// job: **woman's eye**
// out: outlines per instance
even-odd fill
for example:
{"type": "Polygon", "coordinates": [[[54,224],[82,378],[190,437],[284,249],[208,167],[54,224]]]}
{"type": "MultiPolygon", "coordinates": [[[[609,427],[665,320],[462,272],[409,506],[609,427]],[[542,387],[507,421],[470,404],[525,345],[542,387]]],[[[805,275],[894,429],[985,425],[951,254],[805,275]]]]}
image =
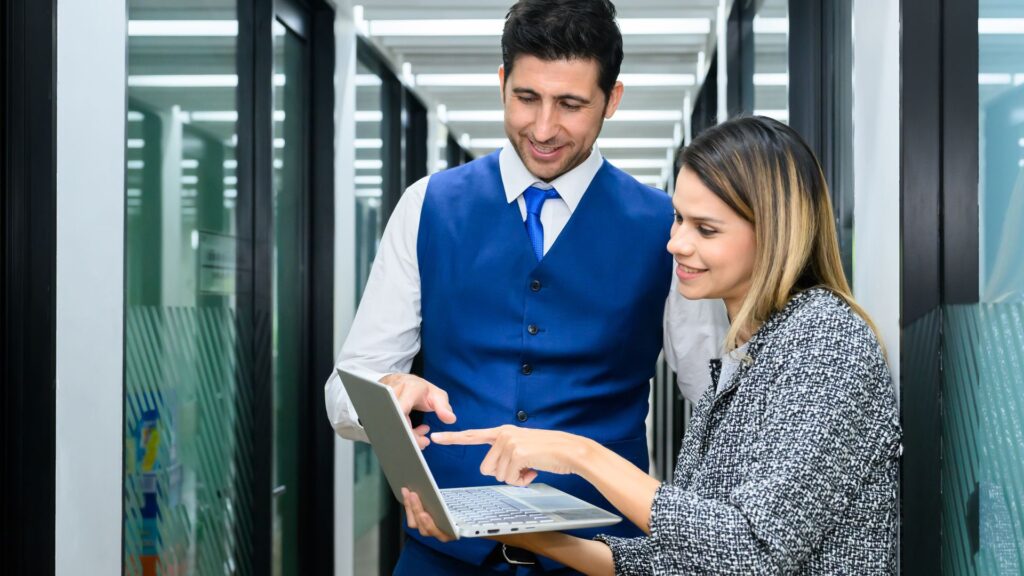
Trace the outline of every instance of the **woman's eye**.
{"type": "Polygon", "coordinates": [[[709,228],[705,226],[699,226],[697,229],[699,233],[703,236],[708,237],[713,235],[717,232],[715,229],[709,228]]]}

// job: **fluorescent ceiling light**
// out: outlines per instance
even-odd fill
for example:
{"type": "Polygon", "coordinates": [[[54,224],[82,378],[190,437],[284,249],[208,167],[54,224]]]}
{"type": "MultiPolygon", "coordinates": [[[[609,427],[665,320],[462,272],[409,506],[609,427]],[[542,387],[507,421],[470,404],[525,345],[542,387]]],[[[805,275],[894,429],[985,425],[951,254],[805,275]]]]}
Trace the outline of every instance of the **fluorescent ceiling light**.
{"type": "MultiPolygon", "coordinates": [[[[430,20],[368,20],[368,31],[370,36],[407,36],[430,37],[473,36],[501,36],[506,21],[500,19],[434,19],[430,20]]],[[[705,18],[622,18],[617,20],[623,36],[640,35],[701,35],[710,33],[710,20],[705,18]]]]}
{"type": "MultiPolygon", "coordinates": [[[[236,37],[238,33],[238,22],[233,20],[129,20],[128,25],[128,36],[133,37],[236,37]]],[[[286,29],[275,19],[272,23],[272,34],[277,37],[284,36],[286,29]]]]}
{"type": "Polygon", "coordinates": [[[128,111],[127,116],[127,120],[130,122],[136,122],[144,120],[144,116],[141,112],[135,111],[128,111]]]}
{"type": "Polygon", "coordinates": [[[383,118],[383,115],[381,111],[356,111],[354,115],[356,122],[381,122],[383,118]]]}
{"type": "Polygon", "coordinates": [[[383,194],[383,190],[378,188],[376,189],[357,189],[355,192],[355,197],[360,198],[381,198],[383,194]]]}
{"type": "Polygon", "coordinates": [[[710,20],[706,18],[619,18],[618,22],[621,32],[624,36],[633,35],[707,35],[710,31],[710,20]]]}
{"type": "Polygon", "coordinates": [[[211,75],[137,75],[128,77],[128,86],[134,87],[236,87],[238,82],[237,75],[229,74],[211,75]]]}
{"type": "Polygon", "coordinates": [[[619,78],[627,88],[632,87],[675,87],[694,86],[696,82],[696,77],[692,74],[620,74],[619,78]]]}
{"type": "Polygon", "coordinates": [[[223,183],[226,185],[236,186],[238,181],[238,180],[237,176],[227,176],[223,178],[223,183]]]}
{"type": "Polygon", "coordinates": [[[145,141],[142,139],[127,139],[126,145],[128,149],[141,149],[145,147],[145,141]]]}
{"type": "Polygon", "coordinates": [[[638,181],[644,184],[660,188],[664,185],[665,181],[660,175],[641,175],[635,177],[638,181]]]}
{"type": "Polygon", "coordinates": [[[616,167],[624,170],[633,169],[662,169],[666,164],[667,160],[658,158],[659,159],[628,159],[616,160],[608,159],[609,162],[616,167]]]}
{"type": "Polygon", "coordinates": [[[383,160],[355,160],[354,165],[355,169],[360,170],[378,170],[383,168],[383,160]]]}
{"type": "MultiPolygon", "coordinates": [[[[233,123],[238,121],[238,111],[193,111],[182,113],[192,122],[219,123],[233,123]]],[[[283,122],[287,116],[284,110],[277,110],[273,112],[273,121],[283,122]]]]}
{"type": "Polygon", "coordinates": [[[504,114],[503,110],[478,110],[456,111],[449,110],[447,116],[449,122],[504,122],[504,114]]]}
{"type": "Polygon", "coordinates": [[[360,185],[375,185],[380,186],[383,182],[382,176],[355,176],[354,180],[355,184],[360,185]]]}
{"type": "Polygon", "coordinates": [[[980,85],[1006,85],[1011,84],[1013,80],[1013,76],[1008,73],[980,73],[978,76],[978,81],[980,85]]]}
{"type": "MultiPolygon", "coordinates": [[[[231,159],[227,160],[225,160],[223,164],[224,168],[229,169],[237,169],[238,164],[237,160],[231,159]]],[[[196,168],[198,165],[197,163],[196,168]]]]}
{"type": "Polygon", "coordinates": [[[789,73],[755,73],[753,76],[753,84],[761,86],[788,86],[789,80],[789,73]]]}
{"type": "MultiPolygon", "coordinates": [[[[199,161],[196,159],[183,159],[181,162],[181,169],[197,169],[199,166],[199,161]]],[[[225,168],[226,166],[227,162],[225,162],[225,168]]]]}
{"type": "MultiPolygon", "coordinates": [[[[207,74],[205,75],[137,75],[128,77],[128,86],[133,87],[187,88],[206,88],[235,87],[239,84],[237,75],[229,74],[207,74]]],[[[274,74],[274,85],[279,87],[286,85],[286,76],[282,74],[274,74]]]]}
{"type": "Polygon", "coordinates": [[[418,74],[415,78],[417,86],[424,87],[499,87],[498,74],[418,74]]]}
{"type": "Polygon", "coordinates": [[[978,30],[979,34],[995,35],[1024,35],[1024,18],[979,18],[978,23],[978,30]]]}
{"type": "Polygon", "coordinates": [[[753,21],[753,30],[755,34],[788,34],[789,30],[789,22],[788,18],[763,18],[756,15],[753,21]]]}
{"type": "Polygon", "coordinates": [[[235,111],[195,111],[188,114],[192,122],[198,122],[218,123],[222,122],[227,123],[233,123],[238,121],[238,113],[235,111]]]}
{"type": "Polygon", "coordinates": [[[180,37],[199,36],[233,37],[238,35],[238,22],[233,20],[129,20],[128,25],[128,36],[180,37]]]}
{"type": "Polygon", "coordinates": [[[355,139],[355,149],[378,149],[382,148],[383,144],[383,139],[355,139]]]}
{"type": "Polygon", "coordinates": [[[683,111],[670,110],[618,110],[610,120],[611,121],[644,122],[648,121],[667,122],[675,122],[683,120],[683,111]]]}
{"type": "Polygon", "coordinates": [[[237,198],[238,194],[237,189],[225,189],[224,192],[224,197],[227,198],[237,198]]]}
{"type": "Polygon", "coordinates": [[[382,81],[379,76],[372,74],[358,74],[356,77],[356,86],[362,87],[382,86],[382,81]]]}
{"type": "Polygon", "coordinates": [[[198,176],[192,175],[182,175],[181,178],[181,184],[192,185],[198,185],[198,176]]]}
{"type": "Polygon", "coordinates": [[[126,163],[127,169],[132,170],[139,170],[144,169],[145,163],[141,160],[128,160],[126,163]]]}
{"type": "Polygon", "coordinates": [[[789,118],[789,114],[788,110],[780,110],[762,109],[753,111],[754,115],[765,116],[776,119],[781,122],[788,122],[789,118]]]}
{"type": "Polygon", "coordinates": [[[281,149],[285,148],[286,144],[285,139],[281,138],[275,138],[273,141],[273,147],[276,149],[281,149]]]}

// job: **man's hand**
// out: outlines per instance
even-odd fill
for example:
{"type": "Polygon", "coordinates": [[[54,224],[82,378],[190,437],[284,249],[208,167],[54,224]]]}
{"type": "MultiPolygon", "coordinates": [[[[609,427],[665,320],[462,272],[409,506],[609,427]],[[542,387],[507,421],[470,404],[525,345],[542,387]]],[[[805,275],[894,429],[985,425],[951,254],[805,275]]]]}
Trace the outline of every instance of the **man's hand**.
{"type": "Polygon", "coordinates": [[[422,536],[435,538],[442,542],[448,542],[454,539],[452,536],[447,534],[439,529],[430,515],[423,507],[421,501],[416,493],[404,487],[401,489],[403,497],[403,504],[405,508],[408,528],[417,529],[422,536]]]}
{"type": "MultiPolygon", "coordinates": [[[[414,410],[425,412],[434,412],[440,421],[451,425],[457,420],[448,400],[448,395],[444,390],[417,376],[410,374],[396,373],[381,377],[380,383],[390,386],[394,391],[403,412],[406,416],[407,421],[411,427],[410,413],[414,410]]],[[[413,428],[414,435],[421,450],[429,445],[430,441],[427,436],[430,427],[424,424],[413,428]]]]}

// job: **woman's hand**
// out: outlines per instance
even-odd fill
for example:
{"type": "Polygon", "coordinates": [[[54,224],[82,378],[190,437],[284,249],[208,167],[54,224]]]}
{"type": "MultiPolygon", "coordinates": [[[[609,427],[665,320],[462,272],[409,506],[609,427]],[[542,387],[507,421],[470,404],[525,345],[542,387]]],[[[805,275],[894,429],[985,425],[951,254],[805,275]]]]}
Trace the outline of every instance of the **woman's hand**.
{"type": "Polygon", "coordinates": [[[579,463],[584,460],[594,443],[586,438],[563,432],[523,428],[507,425],[496,428],[431,434],[431,441],[443,445],[471,445],[492,444],[480,467],[481,474],[493,476],[499,481],[518,486],[526,486],[536,478],[539,471],[561,474],[577,473],[579,463]]]}
{"type": "Polygon", "coordinates": [[[407,519],[407,523],[410,528],[417,529],[422,536],[435,538],[442,542],[449,542],[455,538],[438,529],[429,513],[423,508],[422,503],[417,494],[404,487],[402,488],[403,502],[407,519]]]}

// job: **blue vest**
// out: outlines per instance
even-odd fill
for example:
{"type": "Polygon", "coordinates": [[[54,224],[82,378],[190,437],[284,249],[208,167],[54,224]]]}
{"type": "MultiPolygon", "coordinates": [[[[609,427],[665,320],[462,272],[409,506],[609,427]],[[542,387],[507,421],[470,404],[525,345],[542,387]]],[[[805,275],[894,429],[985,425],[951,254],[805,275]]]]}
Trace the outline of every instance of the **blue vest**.
{"type": "MultiPolygon", "coordinates": [[[[506,424],[569,432],[595,439],[644,470],[649,469],[645,423],[650,383],[662,344],[662,319],[671,278],[671,256],[666,252],[673,212],[668,195],[645,186],[605,161],[555,243],[539,263],[535,258],[517,201],[507,202],[496,153],[432,176],[426,191],[418,235],[417,254],[421,280],[423,377],[447,391],[458,420],[453,426],[443,424],[431,413],[424,416],[432,431],[489,428],[506,424]]],[[[423,453],[440,488],[494,484],[495,480],[478,472],[488,447],[430,446],[423,453]]],[[[427,545],[476,565],[496,546],[493,541],[470,538],[446,545],[408,532],[427,545]]],[[[541,473],[535,482],[549,484],[609,510],[615,510],[594,488],[577,476],[541,473]]],[[[588,539],[598,532],[629,536],[642,534],[627,520],[609,528],[575,532],[588,539]]]]}

